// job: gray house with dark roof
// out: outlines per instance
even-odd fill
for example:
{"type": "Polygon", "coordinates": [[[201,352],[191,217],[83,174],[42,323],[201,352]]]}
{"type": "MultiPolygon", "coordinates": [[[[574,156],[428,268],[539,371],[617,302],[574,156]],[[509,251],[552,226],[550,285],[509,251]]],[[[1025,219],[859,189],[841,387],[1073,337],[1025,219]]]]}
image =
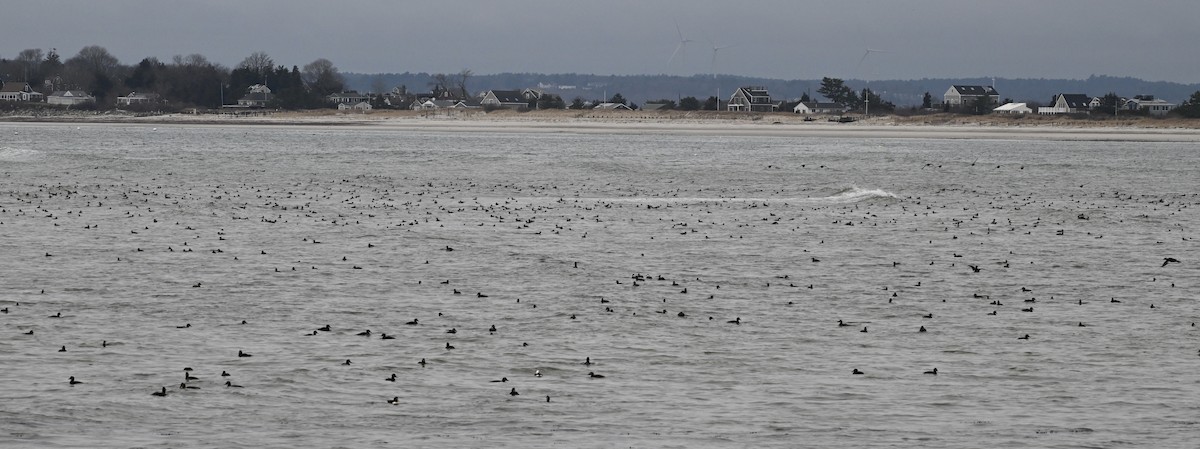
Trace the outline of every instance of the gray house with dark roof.
{"type": "Polygon", "coordinates": [[[480,100],[480,105],[485,108],[489,108],[493,109],[498,108],[521,109],[529,108],[529,103],[522,91],[514,90],[489,90],[480,100]]]}
{"type": "Polygon", "coordinates": [[[1085,94],[1058,94],[1053,97],[1050,107],[1039,107],[1038,114],[1043,115],[1065,114],[1086,113],[1090,112],[1093,101],[1093,98],[1085,94]]]}
{"type": "Polygon", "coordinates": [[[999,93],[991,86],[965,85],[952,85],[946,92],[943,97],[944,99],[943,103],[951,106],[970,105],[983,97],[987,97],[990,102],[999,103],[999,93]]]}
{"type": "Polygon", "coordinates": [[[765,87],[755,86],[739,87],[731,96],[727,106],[727,111],[758,112],[772,112],[778,109],[778,104],[772,101],[770,95],[765,87]]]}

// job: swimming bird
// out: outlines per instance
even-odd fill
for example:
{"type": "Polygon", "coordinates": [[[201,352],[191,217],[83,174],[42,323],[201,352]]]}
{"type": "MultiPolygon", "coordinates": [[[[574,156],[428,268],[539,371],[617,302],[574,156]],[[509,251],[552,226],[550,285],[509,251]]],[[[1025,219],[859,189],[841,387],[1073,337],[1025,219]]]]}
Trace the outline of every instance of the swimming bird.
{"type": "Polygon", "coordinates": [[[500,378],[502,379],[494,380],[489,381],[494,383],[498,382],[508,382],[508,379],[505,377],[500,378]]]}
{"type": "Polygon", "coordinates": [[[66,345],[62,346],[58,352],[67,352],[65,346],[66,345]]]}
{"type": "Polygon", "coordinates": [[[179,388],[182,389],[200,389],[200,387],[192,386],[185,383],[181,383],[179,388]]]}
{"type": "Polygon", "coordinates": [[[542,372],[541,374],[540,370],[535,370],[534,376],[539,378],[542,377],[542,372]]]}
{"type": "Polygon", "coordinates": [[[740,325],[740,317],[738,317],[734,320],[727,321],[727,323],[735,324],[740,325]]]}
{"type": "Polygon", "coordinates": [[[242,352],[244,351],[239,350],[238,355],[238,357],[252,357],[252,355],[248,353],[242,352]]]}
{"type": "Polygon", "coordinates": [[[582,363],[583,365],[588,366],[592,365],[592,362],[590,361],[590,357],[588,357],[584,360],[586,361],[582,363]]]}
{"type": "Polygon", "coordinates": [[[938,370],[936,367],[929,371],[925,371],[924,374],[936,375],[938,374],[938,370]]]}
{"type": "Polygon", "coordinates": [[[489,332],[497,332],[497,328],[493,325],[491,325],[490,329],[489,327],[489,332]]]}
{"type": "Polygon", "coordinates": [[[327,332],[331,331],[331,327],[328,324],[316,330],[320,331],[327,332]]]}
{"type": "Polygon", "coordinates": [[[426,365],[426,361],[423,357],[418,363],[420,365],[424,367],[426,365]]]}
{"type": "Polygon", "coordinates": [[[1164,267],[1169,263],[1179,263],[1180,261],[1174,258],[1170,257],[1166,257],[1163,262],[1162,267],[1164,267]]]}
{"type": "Polygon", "coordinates": [[[455,328],[453,328],[448,330],[445,332],[451,334],[456,334],[457,332],[455,328]]]}
{"type": "Polygon", "coordinates": [[[371,335],[371,331],[368,329],[364,331],[356,334],[358,336],[369,336],[371,335]]]}
{"type": "Polygon", "coordinates": [[[606,376],[596,374],[593,372],[589,372],[588,374],[590,378],[603,378],[606,376]]]}
{"type": "Polygon", "coordinates": [[[243,386],[235,384],[232,384],[231,381],[227,381],[225,384],[226,387],[239,388],[243,388],[243,386]]]}
{"type": "Polygon", "coordinates": [[[399,403],[398,396],[395,397],[389,400],[387,400],[387,403],[391,405],[398,405],[399,403]]]}
{"type": "Polygon", "coordinates": [[[191,375],[189,371],[191,370],[186,368],[185,367],[184,373],[185,371],[185,381],[198,380],[199,380],[199,378],[191,375]]]}
{"type": "Polygon", "coordinates": [[[397,375],[394,373],[392,373],[390,377],[386,378],[385,377],[385,381],[394,382],[396,381],[397,375]]]}
{"type": "Polygon", "coordinates": [[[61,318],[61,312],[58,312],[54,315],[48,316],[48,318],[61,318]]]}
{"type": "Polygon", "coordinates": [[[395,337],[394,336],[390,336],[385,333],[382,333],[381,335],[381,339],[387,340],[388,339],[395,339],[395,337]]]}
{"type": "Polygon", "coordinates": [[[454,345],[453,347],[448,341],[445,346],[445,349],[450,350],[455,349],[454,345]]]}
{"type": "Polygon", "coordinates": [[[859,331],[862,333],[867,333],[868,331],[867,326],[863,326],[865,327],[861,330],[859,331]]]}
{"type": "Polygon", "coordinates": [[[152,393],[153,396],[167,396],[167,392],[166,387],[162,387],[161,391],[155,392],[152,393]]]}
{"type": "Polygon", "coordinates": [[[226,377],[230,376],[230,374],[223,370],[221,374],[222,377],[226,377]]]}
{"type": "Polygon", "coordinates": [[[341,364],[343,365],[351,365],[351,360],[347,359],[341,364]]]}
{"type": "Polygon", "coordinates": [[[1023,340],[1029,340],[1030,338],[1031,337],[1027,334],[1023,335],[1025,336],[1019,337],[1018,338],[1018,339],[1023,340]]]}
{"type": "Polygon", "coordinates": [[[414,318],[414,319],[410,321],[405,323],[407,325],[418,325],[418,319],[414,318]]]}
{"type": "Polygon", "coordinates": [[[69,385],[74,385],[84,383],[80,381],[79,380],[78,382],[74,376],[70,376],[69,379],[69,385]]]}
{"type": "Polygon", "coordinates": [[[838,321],[838,325],[839,327],[843,327],[850,326],[849,324],[845,323],[840,319],[838,321]]]}
{"type": "Polygon", "coordinates": [[[857,369],[853,369],[852,371],[852,375],[860,375],[864,374],[863,372],[857,369]]]}
{"type": "Polygon", "coordinates": [[[191,327],[190,323],[185,324],[187,325],[179,326],[175,326],[178,328],[189,328],[191,327]]]}
{"type": "Polygon", "coordinates": [[[509,394],[511,395],[509,396],[515,396],[519,395],[514,386],[514,388],[512,388],[509,394]]]}
{"type": "Polygon", "coordinates": [[[923,327],[925,326],[921,326],[918,331],[922,333],[927,332],[926,328],[923,327]]]}

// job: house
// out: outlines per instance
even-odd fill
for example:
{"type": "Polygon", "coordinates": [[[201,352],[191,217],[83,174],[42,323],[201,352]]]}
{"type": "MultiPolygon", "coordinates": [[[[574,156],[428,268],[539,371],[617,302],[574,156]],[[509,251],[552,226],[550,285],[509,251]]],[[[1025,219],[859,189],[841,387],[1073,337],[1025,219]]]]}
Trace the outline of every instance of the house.
{"type": "Polygon", "coordinates": [[[116,102],[118,106],[122,105],[129,106],[129,105],[154,103],[158,102],[160,98],[158,94],[152,93],[140,93],[135,91],[123,96],[118,96],[116,102]]]}
{"type": "Polygon", "coordinates": [[[999,113],[1023,115],[1033,113],[1032,109],[1028,107],[1026,103],[1009,103],[993,109],[993,112],[999,113]]]}
{"type": "Polygon", "coordinates": [[[663,111],[672,109],[674,103],[668,102],[646,102],[642,105],[641,109],[645,111],[656,111],[663,110],[663,111]]]}
{"type": "Polygon", "coordinates": [[[839,114],[844,113],[847,109],[842,105],[837,103],[817,102],[801,102],[792,108],[794,113],[803,114],[839,114]]]}
{"type": "Polygon", "coordinates": [[[483,108],[494,109],[504,108],[513,109],[527,109],[529,106],[529,101],[525,94],[521,91],[515,90],[490,90],[484,94],[480,100],[480,103],[483,108]]]}
{"type": "Polygon", "coordinates": [[[628,106],[622,103],[611,103],[607,102],[605,103],[601,103],[595,106],[593,109],[606,110],[618,110],[631,111],[632,109],[628,106]]]}
{"type": "Polygon", "coordinates": [[[1146,111],[1149,115],[1158,116],[1165,115],[1177,107],[1177,105],[1161,99],[1156,99],[1152,96],[1148,95],[1139,95],[1134,98],[1126,101],[1124,104],[1125,109],[1133,111],[1146,111]]]}
{"type": "Polygon", "coordinates": [[[756,86],[739,87],[731,96],[727,106],[727,111],[764,112],[771,112],[777,110],[778,105],[772,101],[766,87],[756,86]]]}
{"type": "Polygon", "coordinates": [[[365,95],[361,94],[356,91],[344,91],[346,92],[335,93],[327,96],[328,101],[340,107],[337,108],[344,109],[339,106],[345,104],[353,106],[363,102],[369,102],[369,98],[365,95]]]}
{"type": "Polygon", "coordinates": [[[348,103],[338,103],[337,108],[340,110],[349,110],[368,111],[373,109],[372,105],[367,101],[362,101],[354,104],[348,103]]]}
{"type": "Polygon", "coordinates": [[[952,85],[946,92],[943,97],[943,104],[952,106],[971,105],[980,99],[985,97],[991,102],[998,103],[999,95],[997,91],[991,86],[965,85],[952,85]]]}
{"type": "Polygon", "coordinates": [[[238,100],[238,107],[255,108],[259,108],[266,107],[269,102],[274,99],[274,95],[266,85],[256,84],[248,87],[248,92],[245,96],[238,100]]]}
{"type": "Polygon", "coordinates": [[[83,91],[75,90],[69,90],[65,91],[56,91],[47,97],[47,104],[72,106],[88,102],[94,102],[95,98],[83,91]]]}
{"type": "Polygon", "coordinates": [[[1058,94],[1053,97],[1050,107],[1038,107],[1038,115],[1071,114],[1089,112],[1094,99],[1084,94],[1058,94]]]}
{"type": "Polygon", "coordinates": [[[0,89],[0,101],[40,102],[44,99],[44,95],[39,92],[33,91],[30,86],[26,83],[6,82],[0,89]]]}

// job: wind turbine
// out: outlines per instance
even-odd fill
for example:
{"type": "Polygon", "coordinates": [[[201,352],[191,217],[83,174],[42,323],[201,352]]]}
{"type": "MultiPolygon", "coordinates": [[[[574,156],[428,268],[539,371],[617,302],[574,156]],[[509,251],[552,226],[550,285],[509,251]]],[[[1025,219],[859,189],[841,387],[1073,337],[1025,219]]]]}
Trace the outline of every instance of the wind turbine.
{"type": "MultiPolygon", "coordinates": [[[[858,74],[861,67],[866,58],[872,53],[887,53],[887,50],[882,50],[867,48],[855,69],[855,73],[858,74]]],[[[864,98],[864,116],[869,115],[869,99],[870,91],[868,86],[866,93],[866,98],[864,98]]],[[[865,75],[864,77],[864,81],[869,87],[869,81],[865,75]]]]}
{"type": "Polygon", "coordinates": [[[688,43],[694,42],[694,40],[684,38],[680,28],[676,19],[675,23],[678,35],[680,40],[672,54],[668,60],[667,64],[669,68],[677,55],[681,55],[681,60],[686,64],[686,47],[688,43]]]}
{"type": "Polygon", "coordinates": [[[729,48],[733,45],[718,46],[718,45],[710,39],[707,39],[712,46],[712,56],[710,64],[710,72],[715,80],[716,76],[715,71],[715,62],[717,58],[717,54],[719,50],[729,48]]]}

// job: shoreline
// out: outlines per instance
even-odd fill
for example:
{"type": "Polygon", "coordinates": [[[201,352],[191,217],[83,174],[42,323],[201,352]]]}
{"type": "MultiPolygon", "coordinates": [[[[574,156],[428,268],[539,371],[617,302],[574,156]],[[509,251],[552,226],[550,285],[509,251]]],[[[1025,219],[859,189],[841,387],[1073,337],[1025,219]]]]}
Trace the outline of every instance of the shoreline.
{"type": "Polygon", "coordinates": [[[805,121],[806,116],[784,113],[754,114],[719,112],[648,111],[577,111],[565,110],[520,112],[514,111],[376,111],[351,113],[321,110],[317,111],[287,111],[251,116],[176,113],[159,115],[70,113],[53,115],[29,115],[11,114],[0,116],[0,122],[5,124],[150,125],[206,126],[343,127],[393,131],[501,133],[665,134],[801,137],[910,138],[1037,140],[1200,142],[1200,120],[1169,118],[1132,117],[1114,120],[1034,116],[967,116],[952,114],[936,114],[909,116],[878,116],[847,123],[828,122],[829,116],[815,116],[813,121],[805,121]]]}

